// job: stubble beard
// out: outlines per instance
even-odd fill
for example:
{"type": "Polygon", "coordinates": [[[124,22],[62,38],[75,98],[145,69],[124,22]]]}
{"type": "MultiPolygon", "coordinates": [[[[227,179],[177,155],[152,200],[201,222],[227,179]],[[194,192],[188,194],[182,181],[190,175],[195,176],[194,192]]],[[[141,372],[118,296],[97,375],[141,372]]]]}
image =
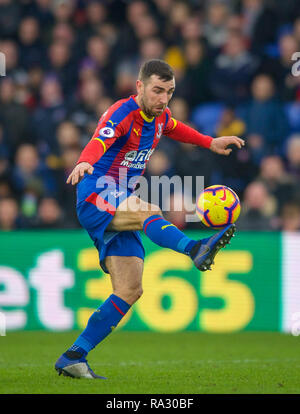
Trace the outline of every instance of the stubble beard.
{"type": "Polygon", "coordinates": [[[156,117],[160,115],[155,114],[149,109],[147,107],[143,98],[141,96],[141,103],[142,109],[145,114],[148,118],[156,117]]]}

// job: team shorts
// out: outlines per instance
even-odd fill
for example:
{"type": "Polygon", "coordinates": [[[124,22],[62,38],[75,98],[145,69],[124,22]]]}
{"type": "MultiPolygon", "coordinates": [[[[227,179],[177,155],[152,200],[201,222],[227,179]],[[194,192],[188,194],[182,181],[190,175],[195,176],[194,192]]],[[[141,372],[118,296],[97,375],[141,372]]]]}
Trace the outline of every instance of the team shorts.
{"type": "Polygon", "coordinates": [[[79,221],[83,228],[87,231],[99,253],[99,262],[101,267],[105,273],[109,273],[105,265],[105,258],[108,256],[135,256],[144,260],[145,252],[139,231],[125,231],[121,232],[111,231],[106,231],[107,227],[114,217],[115,212],[118,207],[124,200],[133,195],[132,191],[127,188],[121,187],[117,184],[111,186],[107,185],[100,193],[96,191],[95,182],[87,177],[85,177],[77,186],[77,214],[79,221]]]}

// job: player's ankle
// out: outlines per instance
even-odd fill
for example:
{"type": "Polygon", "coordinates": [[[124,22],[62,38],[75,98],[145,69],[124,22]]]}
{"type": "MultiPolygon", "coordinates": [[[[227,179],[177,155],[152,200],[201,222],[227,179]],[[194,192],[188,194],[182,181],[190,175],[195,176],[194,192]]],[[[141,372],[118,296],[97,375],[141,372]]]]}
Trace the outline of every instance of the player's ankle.
{"type": "Polygon", "coordinates": [[[65,357],[71,360],[76,360],[81,358],[87,355],[87,352],[82,349],[76,351],[68,350],[64,353],[65,357]]]}

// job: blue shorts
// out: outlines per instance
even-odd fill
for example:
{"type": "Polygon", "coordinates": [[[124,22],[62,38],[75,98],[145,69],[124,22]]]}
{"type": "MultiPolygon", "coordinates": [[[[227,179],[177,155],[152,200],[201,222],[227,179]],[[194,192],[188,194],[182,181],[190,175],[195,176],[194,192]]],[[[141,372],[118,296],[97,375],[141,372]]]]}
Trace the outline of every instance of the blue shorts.
{"type": "Polygon", "coordinates": [[[100,193],[96,191],[95,180],[85,177],[77,186],[77,215],[80,223],[90,236],[99,252],[99,263],[104,272],[109,273],[105,265],[105,258],[108,256],[135,256],[144,259],[145,253],[141,238],[139,231],[126,231],[120,232],[110,231],[106,231],[107,227],[112,220],[116,210],[121,202],[132,195],[132,191],[127,188],[120,187],[116,184],[111,187],[108,185],[100,193]]]}

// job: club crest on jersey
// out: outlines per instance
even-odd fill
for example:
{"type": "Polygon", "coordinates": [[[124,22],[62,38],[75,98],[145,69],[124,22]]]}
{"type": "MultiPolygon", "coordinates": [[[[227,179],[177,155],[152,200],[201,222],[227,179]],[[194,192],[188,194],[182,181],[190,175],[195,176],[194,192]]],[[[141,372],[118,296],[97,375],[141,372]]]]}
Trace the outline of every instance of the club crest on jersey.
{"type": "Polygon", "coordinates": [[[105,127],[99,130],[101,131],[99,132],[100,136],[107,138],[109,138],[113,137],[115,133],[113,129],[109,127],[105,127]]]}
{"type": "Polygon", "coordinates": [[[156,138],[159,139],[160,139],[163,131],[163,123],[158,123],[158,130],[156,134],[156,138]]]}

